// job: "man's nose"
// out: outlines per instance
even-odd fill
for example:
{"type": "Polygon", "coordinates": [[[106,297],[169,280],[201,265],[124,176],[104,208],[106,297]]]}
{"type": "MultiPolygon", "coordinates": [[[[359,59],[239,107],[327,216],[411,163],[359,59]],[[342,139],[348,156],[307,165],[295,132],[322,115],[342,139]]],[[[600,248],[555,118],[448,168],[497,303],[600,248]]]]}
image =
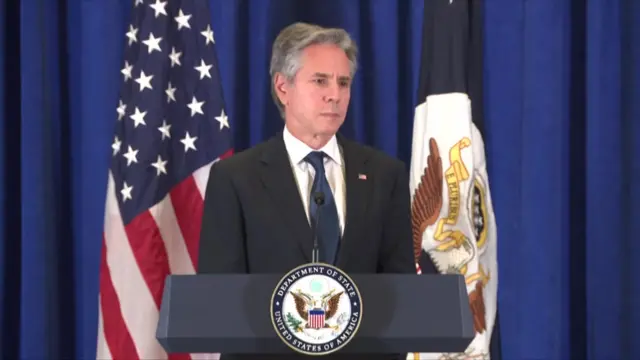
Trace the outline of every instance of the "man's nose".
{"type": "Polygon", "coordinates": [[[331,84],[331,85],[327,87],[324,99],[327,102],[333,102],[338,103],[340,100],[340,88],[338,84],[334,83],[331,84]]]}

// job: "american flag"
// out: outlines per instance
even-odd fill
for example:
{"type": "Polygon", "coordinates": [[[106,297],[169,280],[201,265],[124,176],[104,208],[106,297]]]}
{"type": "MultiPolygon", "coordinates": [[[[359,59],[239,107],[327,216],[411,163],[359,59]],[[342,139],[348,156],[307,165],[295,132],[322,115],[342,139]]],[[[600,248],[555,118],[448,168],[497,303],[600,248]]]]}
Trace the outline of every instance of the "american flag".
{"type": "Polygon", "coordinates": [[[117,107],[106,198],[100,282],[97,359],[189,359],[198,357],[190,354],[167,355],[155,338],[157,322],[165,278],[170,274],[195,274],[204,195],[210,167],[216,161],[232,154],[232,137],[228,118],[225,112],[208,2],[201,0],[135,0],[125,36],[125,49],[121,73],[122,83],[117,107]]]}

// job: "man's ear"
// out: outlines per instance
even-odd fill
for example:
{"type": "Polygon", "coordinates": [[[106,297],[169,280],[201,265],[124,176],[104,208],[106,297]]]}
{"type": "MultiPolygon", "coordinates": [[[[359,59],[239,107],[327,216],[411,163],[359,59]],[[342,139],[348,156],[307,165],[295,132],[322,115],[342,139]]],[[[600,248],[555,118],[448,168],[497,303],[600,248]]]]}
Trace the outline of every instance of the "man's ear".
{"type": "Polygon", "coordinates": [[[274,80],[274,85],[275,91],[281,103],[286,105],[288,102],[288,97],[290,89],[289,83],[284,75],[280,73],[276,73],[274,80]]]}

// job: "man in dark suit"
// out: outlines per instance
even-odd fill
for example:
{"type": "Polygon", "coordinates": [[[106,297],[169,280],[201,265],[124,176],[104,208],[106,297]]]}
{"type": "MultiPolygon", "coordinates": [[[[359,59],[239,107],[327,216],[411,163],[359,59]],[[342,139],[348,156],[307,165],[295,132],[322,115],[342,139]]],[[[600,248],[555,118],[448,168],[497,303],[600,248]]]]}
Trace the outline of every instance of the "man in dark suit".
{"type": "MultiPolygon", "coordinates": [[[[411,225],[409,183],[405,164],[381,152],[346,139],[337,133],[345,118],[350,98],[351,83],[356,71],[357,46],[343,29],[328,29],[313,25],[298,23],[285,28],[274,41],[271,63],[272,94],[285,122],[284,131],[266,142],[212,165],[207,188],[201,235],[198,266],[198,273],[285,273],[298,266],[311,261],[315,212],[314,193],[323,192],[324,202],[317,230],[321,250],[320,261],[336,265],[347,273],[415,273],[411,225]]],[[[337,352],[326,359],[404,359],[406,355],[348,355],[337,352]]],[[[289,356],[254,356],[223,355],[222,359],[298,359],[306,356],[295,354],[289,356]]],[[[436,272],[434,267],[422,272],[436,272]]]]}

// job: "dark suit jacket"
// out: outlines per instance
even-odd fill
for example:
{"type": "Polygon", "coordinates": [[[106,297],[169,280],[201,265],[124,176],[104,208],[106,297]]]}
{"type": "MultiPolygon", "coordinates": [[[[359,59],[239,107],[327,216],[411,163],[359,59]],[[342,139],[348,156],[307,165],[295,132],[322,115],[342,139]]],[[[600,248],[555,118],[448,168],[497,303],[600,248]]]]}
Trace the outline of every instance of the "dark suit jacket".
{"type": "MultiPolygon", "coordinates": [[[[285,273],[297,266],[311,261],[312,233],[294,177],[282,136],[278,135],[267,141],[212,165],[206,192],[201,234],[198,265],[198,273],[285,273]]],[[[345,228],[336,265],[348,273],[415,273],[411,225],[409,184],[406,168],[402,162],[373,149],[348,140],[338,134],[338,141],[343,151],[346,173],[346,215],[345,228]],[[366,174],[366,180],[359,179],[359,174],[366,174]]],[[[296,359],[309,358],[292,352],[291,356],[223,355],[221,360],[242,359],[296,359]]],[[[325,359],[393,359],[392,355],[342,355],[338,352],[325,359]]],[[[437,272],[434,267],[423,272],[437,272]]],[[[405,353],[399,357],[405,359],[405,353]]]]}

